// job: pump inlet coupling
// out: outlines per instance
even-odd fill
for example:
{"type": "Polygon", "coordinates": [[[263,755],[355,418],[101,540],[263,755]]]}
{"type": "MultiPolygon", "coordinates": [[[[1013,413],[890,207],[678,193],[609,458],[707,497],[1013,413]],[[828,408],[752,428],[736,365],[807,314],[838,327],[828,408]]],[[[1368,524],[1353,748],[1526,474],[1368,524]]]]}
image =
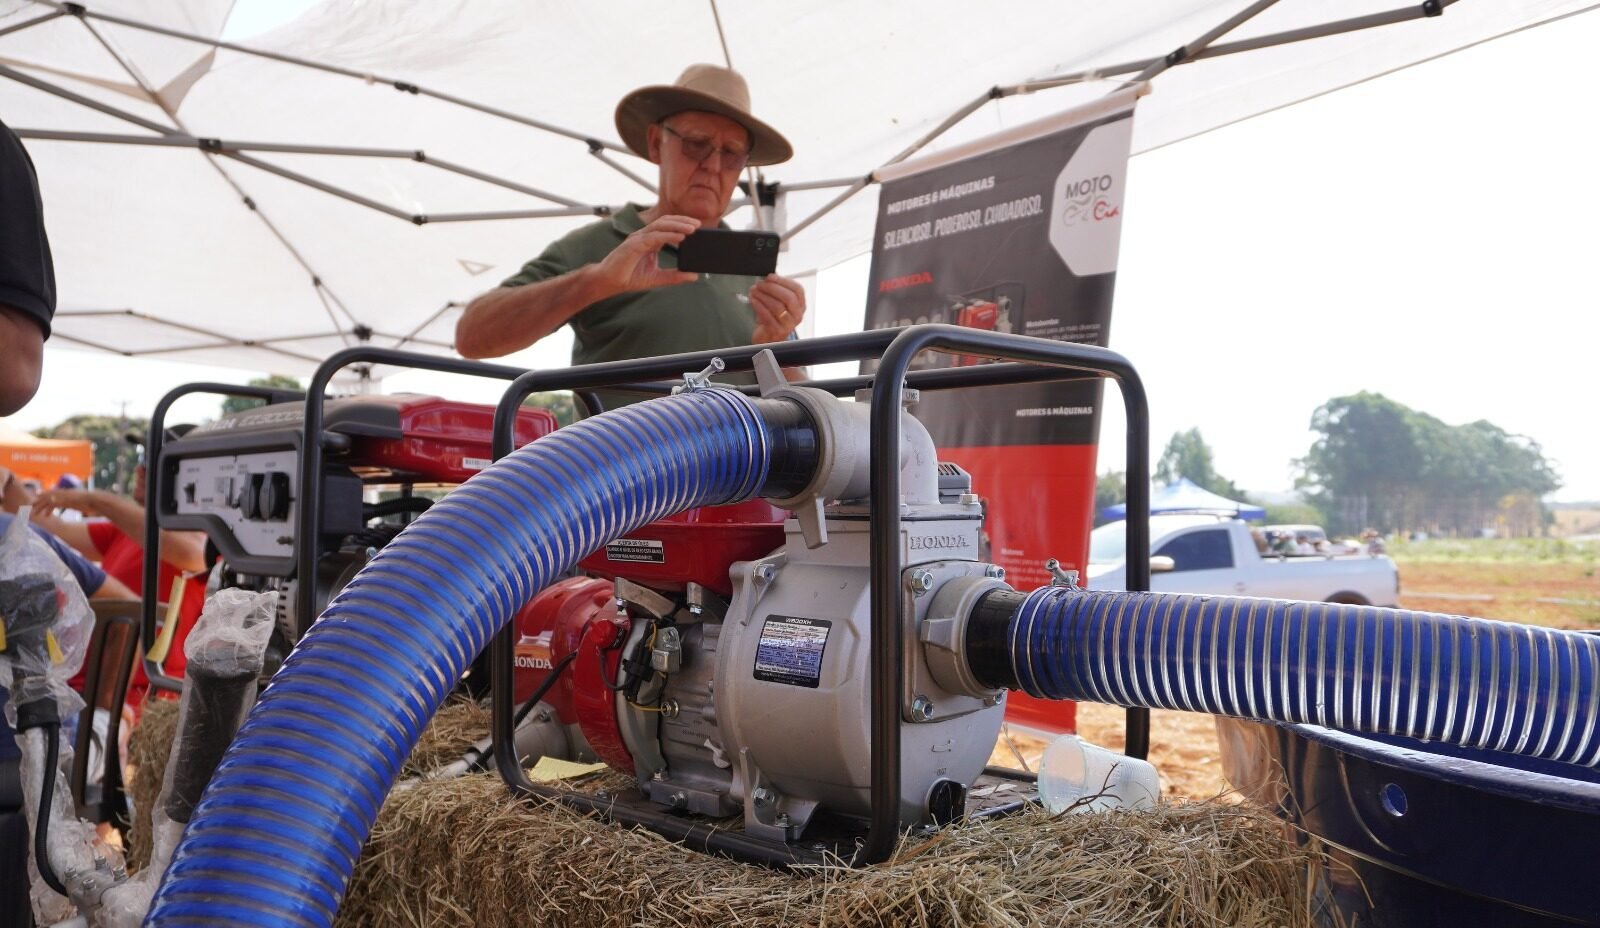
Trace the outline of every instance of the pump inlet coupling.
{"type": "Polygon", "coordinates": [[[1358,733],[1400,735],[1593,767],[1600,766],[1600,641],[1591,636],[1506,622],[1386,608],[1215,596],[1083,591],[1067,586],[1049,586],[1025,594],[1001,588],[992,580],[989,589],[940,592],[946,604],[967,603],[951,641],[963,650],[958,660],[928,644],[929,662],[945,686],[980,696],[1011,688],[1037,697],[1211,713],[1256,720],[1317,725],[1358,733]]]}

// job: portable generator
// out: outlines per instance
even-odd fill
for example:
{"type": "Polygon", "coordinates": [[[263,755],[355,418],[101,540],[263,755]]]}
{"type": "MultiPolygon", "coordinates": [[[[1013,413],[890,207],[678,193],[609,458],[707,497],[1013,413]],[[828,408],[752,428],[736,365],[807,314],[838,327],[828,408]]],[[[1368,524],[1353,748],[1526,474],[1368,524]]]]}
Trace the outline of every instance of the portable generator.
{"type": "MultiPolygon", "coordinates": [[[[299,533],[303,450],[308,442],[303,401],[274,403],[223,416],[164,443],[153,479],[159,528],[203,531],[221,565],[220,584],[226,587],[278,591],[278,619],[267,667],[270,674],[332,597],[413,518],[433,504],[428,490],[457,486],[489,464],[494,408],[423,395],[359,395],[325,401],[315,532],[303,539],[299,533]],[[303,615],[297,606],[301,584],[312,585],[312,612],[303,615]],[[312,573],[303,577],[298,569],[302,545],[308,546],[312,573]]],[[[552,413],[529,407],[519,413],[515,430],[520,444],[547,435],[557,427],[552,413]]]]}

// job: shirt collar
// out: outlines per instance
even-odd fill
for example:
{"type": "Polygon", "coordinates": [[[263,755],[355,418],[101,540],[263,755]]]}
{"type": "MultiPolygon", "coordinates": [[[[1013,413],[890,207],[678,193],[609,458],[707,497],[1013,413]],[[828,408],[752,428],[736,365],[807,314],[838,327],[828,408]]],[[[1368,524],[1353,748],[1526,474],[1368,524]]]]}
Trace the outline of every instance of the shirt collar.
{"type": "MultiPolygon", "coordinates": [[[[637,204],[630,202],[611,215],[610,222],[614,229],[625,237],[643,228],[645,223],[642,219],[641,212],[643,208],[637,204]]],[[[717,227],[721,229],[730,229],[725,220],[719,220],[717,227]]]]}

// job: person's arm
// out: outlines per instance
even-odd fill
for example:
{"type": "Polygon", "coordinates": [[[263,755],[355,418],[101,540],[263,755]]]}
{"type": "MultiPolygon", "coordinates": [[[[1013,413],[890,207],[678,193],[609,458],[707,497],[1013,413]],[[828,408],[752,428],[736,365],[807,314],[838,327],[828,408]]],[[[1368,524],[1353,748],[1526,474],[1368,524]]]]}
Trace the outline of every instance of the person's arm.
{"type": "Polygon", "coordinates": [[[520,286],[495,288],[470,302],[457,324],[455,348],[462,356],[472,359],[498,357],[526,348],[560,328],[579,312],[596,302],[623,293],[690,282],[698,275],[659,267],[658,255],[663,246],[676,245],[699,226],[698,220],[682,216],[663,216],[632,233],[600,262],[584,266],[552,278],[520,286]]]}
{"type": "Polygon", "coordinates": [[[107,575],[99,588],[89,595],[90,600],[126,600],[137,601],[141,598],[135,594],[124,584],[113,577],[107,575]]]}
{"type": "Polygon", "coordinates": [[[619,291],[609,291],[596,276],[597,265],[589,265],[558,277],[519,287],[499,287],[481,295],[469,303],[457,325],[455,343],[456,351],[465,358],[476,359],[500,357],[528,347],[554,332],[584,308],[619,291]]]}
{"type": "MultiPolygon", "coordinates": [[[[102,554],[94,543],[87,526],[80,522],[66,522],[52,513],[35,513],[34,523],[68,544],[85,557],[93,561],[100,561],[102,554]]],[[[23,505],[34,505],[38,496],[30,492],[4,468],[0,466],[0,510],[14,515],[23,505]]]]}
{"type": "MultiPolygon", "coordinates": [[[[101,490],[61,490],[46,491],[35,500],[36,521],[42,522],[60,509],[74,509],[89,515],[97,515],[105,518],[136,543],[143,545],[145,526],[146,509],[131,499],[101,490]]],[[[161,530],[159,558],[181,571],[192,572],[205,570],[203,533],[182,531],[161,530]]]]}
{"type": "Polygon", "coordinates": [[[66,543],[85,557],[93,561],[101,561],[103,554],[93,543],[88,527],[82,522],[69,522],[51,514],[34,519],[34,523],[40,526],[66,543]]]}
{"type": "Polygon", "coordinates": [[[32,315],[0,303],[0,416],[10,415],[18,411],[30,401],[38,389],[41,375],[44,334],[32,315]]]}

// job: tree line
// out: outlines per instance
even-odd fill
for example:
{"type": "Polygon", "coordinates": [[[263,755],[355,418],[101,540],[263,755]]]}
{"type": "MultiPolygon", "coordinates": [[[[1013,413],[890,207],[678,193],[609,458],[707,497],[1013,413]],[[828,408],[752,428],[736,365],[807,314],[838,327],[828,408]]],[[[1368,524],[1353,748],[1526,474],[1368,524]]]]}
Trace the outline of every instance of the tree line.
{"type": "Polygon", "coordinates": [[[1454,426],[1377,393],[1363,392],[1330,400],[1313,413],[1311,427],[1318,436],[1306,456],[1295,462],[1299,475],[1296,485],[1340,527],[1370,525],[1382,531],[1425,531],[1433,534],[1474,535],[1491,527],[1502,534],[1523,535],[1538,533],[1547,521],[1541,498],[1562,486],[1556,471],[1534,439],[1510,433],[1485,419],[1454,426]]]}
{"type": "MultiPolygon", "coordinates": [[[[1485,419],[1454,426],[1377,393],[1365,392],[1330,399],[1313,413],[1310,426],[1317,437],[1305,456],[1294,461],[1296,484],[1306,502],[1284,505],[1253,498],[1216,470],[1211,450],[1197,427],[1171,436],[1153,473],[1157,482],[1168,483],[1182,476],[1218,495],[1266,506],[1268,522],[1323,524],[1334,532],[1351,533],[1370,527],[1386,533],[1421,531],[1439,535],[1476,535],[1485,529],[1516,536],[1542,533],[1550,518],[1540,498],[1560,487],[1559,476],[1534,439],[1510,433],[1485,419]]],[[[1096,491],[1096,511],[1126,498],[1122,473],[1101,474],[1096,491]]]]}

